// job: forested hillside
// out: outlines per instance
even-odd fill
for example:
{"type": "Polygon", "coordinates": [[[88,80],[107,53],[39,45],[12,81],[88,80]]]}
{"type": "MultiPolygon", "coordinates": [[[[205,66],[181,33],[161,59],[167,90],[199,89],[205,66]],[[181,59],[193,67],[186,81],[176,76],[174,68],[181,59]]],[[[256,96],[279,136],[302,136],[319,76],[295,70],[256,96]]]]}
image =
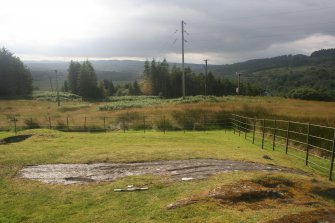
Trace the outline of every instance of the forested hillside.
{"type": "MultiPolygon", "coordinates": [[[[294,56],[290,55],[264,59],[252,60],[236,64],[213,67],[214,73],[219,76],[234,78],[236,78],[235,72],[242,72],[241,78],[242,82],[249,82],[257,84],[265,89],[269,94],[292,97],[292,91],[302,88],[309,91],[316,91],[318,96],[309,99],[322,100],[335,100],[335,49],[330,49],[313,52],[311,56],[297,55],[294,56]]],[[[305,99],[309,98],[303,97],[305,99]]]]}
{"type": "MultiPolygon", "coordinates": [[[[241,91],[244,92],[243,86],[251,83],[265,89],[267,94],[292,97],[291,91],[301,88],[316,91],[323,95],[311,99],[335,100],[335,49],[325,49],[314,52],[309,56],[303,55],[286,55],[270,58],[260,59],[256,59],[238,63],[223,65],[215,65],[209,64],[209,71],[217,78],[223,78],[236,84],[237,80],[236,71],[241,73],[242,86],[241,91]]],[[[95,68],[98,80],[109,80],[118,83],[127,83],[136,80],[140,82],[146,79],[143,73],[143,61],[134,61],[126,60],[122,61],[114,60],[107,60],[105,61],[92,61],[92,64],[95,68]]],[[[32,73],[34,86],[46,90],[51,90],[50,77],[54,77],[54,70],[58,68],[58,72],[64,74],[64,80],[66,79],[66,75],[69,62],[27,62],[28,67],[32,73]]],[[[193,72],[199,74],[204,72],[204,64],[186,64],[193,72]]],[[[177,70],[182,66],[178,63],[170,63],[170,69],[174,66],[177,70]]],[[[194,82],[192,76],[186,81],[190,81],[189,86],[194,86],[194,82]]],[[[191,93],[194,89],[186,89],[191,93]]],[[[180,91],[174,94],[180,95],[180,91]]],[[[61,82],[63,77],[60,77],[61,82]]],[[[209,87],[209,94],[211,89],[209,87]]]]}

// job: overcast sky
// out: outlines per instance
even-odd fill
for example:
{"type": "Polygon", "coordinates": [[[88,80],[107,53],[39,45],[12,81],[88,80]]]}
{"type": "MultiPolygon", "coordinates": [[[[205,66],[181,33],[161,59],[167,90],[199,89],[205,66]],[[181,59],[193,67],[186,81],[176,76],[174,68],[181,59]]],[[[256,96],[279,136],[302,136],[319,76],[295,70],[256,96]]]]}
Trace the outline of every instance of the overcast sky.
{"type": "Polygon", "coordinates": [[[0,46],[4,46],[24,60],[58,60],[81,59],[146,59],[156,58],[160,60],[164,58],[171,62],[181,62],[181,19],[186,21],[186,30],[185,61],[192,63],[202,63],[205,58],[209,59],[210,63],[221,64],[243,61],[249,59],[269,57],[285,54],[309,54],[316,50],[324,48],[335,48],[335,0],[329,0],[190,0],[121,0],[117,1],[111,0],[0,0],[0,46]]]}

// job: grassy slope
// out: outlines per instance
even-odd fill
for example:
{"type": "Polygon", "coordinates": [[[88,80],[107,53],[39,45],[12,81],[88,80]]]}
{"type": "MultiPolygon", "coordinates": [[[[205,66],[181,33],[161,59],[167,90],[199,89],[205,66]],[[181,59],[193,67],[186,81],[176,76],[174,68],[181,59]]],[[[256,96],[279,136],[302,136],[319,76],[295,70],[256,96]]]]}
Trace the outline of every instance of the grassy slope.
{"type": "MultiPolygon", "coordinates": [[[[144,134],[142,132],[89,134],[85,133],[64,133],[46,130],[30,130],[35,136],[21,143],[0,146],[0,222],[168,222],[257,222],[274,218],[290,213],[294,213],[306,210],[291,204],[287,204],[281,209],[244,210],[243,215],[239,210],[229,209],[224,209],[212,204],[197,204],[173,210],[166,210],[165,207],[170,203],[193,194],[202,193],[223,184],[228,184],[240,179],[249,179],[264,175],[264,173],[249,173],[243,172],[219,174],[207,180],[187,182],[169,182],[168,179],[155,176],[144,176],[128,177],[116,182],[74,186],[48,185],[28,180],[24,180],[15,178],[16,172],[24,165],[48,163],[81,163],[104,162],[126,162],[168,159],[206,158],[227,159],[235,159],[277,164],[309,171],[302,162],[278,152],[262,150],[240,137],[229,132],[218,131],[208,132],[169,132],[165,134],[158,132],[151,132],[144,134]],[[150,189],[144,192],[134,193],[114,193],[113,189],[117,187],[124,187],[130,184],[140,185],[149,184],[150,189]],[[272,157],[272,161],[266,160],[261,157],[266,154],[272,157]]],[[[295,175],[285,174],[290,179],[303,178],[295,175]]]]}

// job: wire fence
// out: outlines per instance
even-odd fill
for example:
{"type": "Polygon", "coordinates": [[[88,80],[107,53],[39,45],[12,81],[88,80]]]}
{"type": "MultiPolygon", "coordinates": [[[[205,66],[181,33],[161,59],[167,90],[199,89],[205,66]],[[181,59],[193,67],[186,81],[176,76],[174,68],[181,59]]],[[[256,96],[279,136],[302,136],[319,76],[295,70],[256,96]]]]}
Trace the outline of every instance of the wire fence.
{"type": "Polygon", "coordinates": [[[76,116],[36,116],[32,117],[16,116],[0,116],[0,131],[14,131],[15,133],[20,130],[43,128],[61,130],[59,131],[94,132],[121,131],[126,132],[130,130],[141,130],[145,133],[146,131],[153,130],[164,132],[169,131],[203,131],[229,129],[233,130],[235,134],[242,135],[253,143],[260,145],[262,149],[270,149],[283,152],[304,161],[306,165],[324,175],[328,176],[331,181],[334,177],[333,169],[334,167],[335,143],[335,128],[307,123],[296,122],[292,121],[271,119],[259,119],[233,114],[219,112],[215,113],[198,112],[194,113],[184,112],[171,114],[151,115],[132,113],[102,117],[100,116],[88,117],[80,115],[76,116]]]}
{"type": "Polygon", "coordinates": [[[331,181],[334,177],[333,169],[334,167],[335,143],[335,128],[307,123],[296,122],[292,121],[271,119],[259,119],[233,114],[231,120],[232,127],[235,134],[243,135],[247,139],[251,140],[253,144],[259,143],[262,149],[272,149],[273,151],[278,150],[302,160],[308,166],[322,174],[328,176],[331,181]]]}
{"type": "Polygon", "coordinates": [[[54,129],[62,131],[78,131],[89,132],[112,131],[121,131],[125,132],[129,130],[143,130],[144,132],[148,130],[156,130],[164,132],[169,131],[204,131],[231,128],[230,124],[231,116],[224,113],[213,113],[209,114],[205,113],[195,113],[191,114],[183,113],[179,113],[164,115],[147,115],[136,113],[108,116],[103,117],[71,116],[62,117],[56,116],[38,116],[32,117],[16,116],[0,117],[0,131],[14,131],[15,133],[20,130],[41,128],[54,129]]]}

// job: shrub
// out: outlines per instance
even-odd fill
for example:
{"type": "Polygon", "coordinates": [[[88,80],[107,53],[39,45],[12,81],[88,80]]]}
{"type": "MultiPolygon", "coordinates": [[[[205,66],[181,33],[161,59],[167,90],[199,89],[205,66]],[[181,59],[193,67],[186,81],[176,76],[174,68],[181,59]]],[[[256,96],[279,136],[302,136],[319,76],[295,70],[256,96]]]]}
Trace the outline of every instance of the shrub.
{"type": "Polygon", "coordinates": [[[303,88],[299,88],[291,90],[288,94],[288,97],[291,98],[307,100],[313,100],[328,101],[332,101],[333,99],[329,92],[315,89],[307,87],[301,87],[303,88]]]}
{"type": "MultiPolygon", "coordinates": [[[[55,101],[57,100],[57,92],[43,91],[34,91],[32,95],[32,98],[36,100],[55,101]]],[[[60,101],[82,101],[82,97],[78,95],[67,92],[59,92],[59,95],[60,101]]]]}
{"type": "Polygon", "coordinates": [[[40,125],[35,121],[31,118],[32,119],[25,119],[25,121],[24,121],[26,126],[27,126],[28,129],[35,129],[40,128],[40,125]]]}

